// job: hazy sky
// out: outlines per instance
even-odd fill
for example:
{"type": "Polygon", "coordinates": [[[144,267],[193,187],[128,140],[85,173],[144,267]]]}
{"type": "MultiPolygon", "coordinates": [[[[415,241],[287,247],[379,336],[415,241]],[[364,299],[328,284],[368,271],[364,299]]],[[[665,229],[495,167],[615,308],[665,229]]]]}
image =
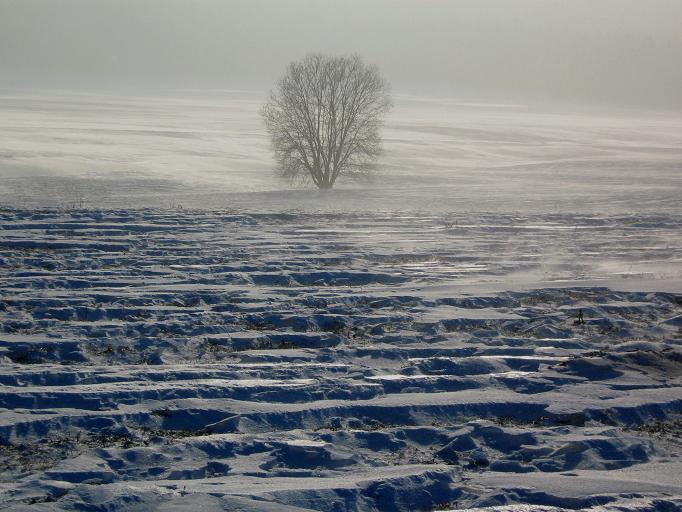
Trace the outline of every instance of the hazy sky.
{"type": "Polygon", "coordinates": [[[380,66],[396,91],[510,101],[547,100],[682,109],[682,0],[179,0],[0,0],[0,87],[127,88],[228,88],[269,89],[287,62],[311,51],[338,53],[357,52],[380,66]]]}

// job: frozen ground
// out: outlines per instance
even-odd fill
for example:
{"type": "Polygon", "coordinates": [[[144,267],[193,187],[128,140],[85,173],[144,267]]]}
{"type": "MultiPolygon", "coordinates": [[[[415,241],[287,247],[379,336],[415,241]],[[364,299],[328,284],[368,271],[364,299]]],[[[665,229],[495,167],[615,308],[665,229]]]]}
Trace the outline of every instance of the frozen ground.
{"type": "Polygon", "coordinates": [[[682,115],[636,112],[612,112],[473,103],[399,96],[384,132],[386,150],[379,176],[370,184],[340,184],[333,194],[317,194],[307,190],[286,190],[288,185],[274,178],[267,139],[257,113],[264,95],[244,92],[183,93],[172,96],[125,97],[75,93],[0,91],[0,177],[0,205],[27,207],[169,207],[265,210],[347,211],[394,211],[583,213],[682,212],[679,198],[682,194],[682,115]]]}
{"type": "Polygon", "coordinates": [[[11,510],[412,510],[449,510],[513,504],[496,510],[679,510],[682,500],[680,428],[682,424],[682,293],[672,293],[680,280],[680,218],[674,215],[600,216],[541,215],[251,214],[212,211],[144,210],[71,211],[5,210],[0,216],[1,253],[0,366],[0,503],[11,510]],[[574,322],[582,308],[586,324],[574,322]]]}
{"type": "Polygon", "coordinates": [[[682,508],[682,203],[682,121],[674,116],[647,114],[543,113],[519,106],[466,104],[401,97],[387,128],[387,152],[381,180],[324,194],[305,190],[286,191],[271,175],[266,143],[256,117],[260,97],[244,93],[198,99],[120,98],[82,95],[5,93],[0,98],[0,178],[0,405],[0,510],[199,510],[342,511],[485,510],[489,512],[624,511],[670,511],[682,508]],[[586,324],[575,323],[581,309],[586,324]]]}

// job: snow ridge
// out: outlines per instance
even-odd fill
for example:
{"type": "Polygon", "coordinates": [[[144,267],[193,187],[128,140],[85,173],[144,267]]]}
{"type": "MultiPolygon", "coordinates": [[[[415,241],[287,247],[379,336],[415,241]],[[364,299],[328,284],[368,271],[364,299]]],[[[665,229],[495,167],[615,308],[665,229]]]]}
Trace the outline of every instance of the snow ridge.
{"type": "Polygon", "coordinates": [[[283,214],[163,210],[56,211],[3,210],[0,219],[0,506],[10,510],[211,510],[352,511],[473,510],[548,512],[558,510],[678,510],[682,503],[680,430],[682,426],[682,294],[662,290],[675,287],[678,218],[539,215],[513,218],[499,215],[283,214]]]}

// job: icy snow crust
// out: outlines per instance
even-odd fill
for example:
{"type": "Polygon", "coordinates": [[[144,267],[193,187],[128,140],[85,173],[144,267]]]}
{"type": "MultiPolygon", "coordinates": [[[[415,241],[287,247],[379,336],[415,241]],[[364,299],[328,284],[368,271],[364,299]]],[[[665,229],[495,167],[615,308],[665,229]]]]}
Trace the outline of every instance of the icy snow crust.
{"type": "Polygon", "coordinates": [[[614,510],[678,510],[682,503],[680,416],[682,409],[682,296],[679,292],[680,217],[664,216],[305,214],[262,214],[177,210],[39,211],[7,210],[0,212],[0,468],[0,504],[11,510],[162,510],[382,511],[488,509],[497,511],[614,510]],[[585,325],[575,323],[579,309],[584,311],[585,325]]]}

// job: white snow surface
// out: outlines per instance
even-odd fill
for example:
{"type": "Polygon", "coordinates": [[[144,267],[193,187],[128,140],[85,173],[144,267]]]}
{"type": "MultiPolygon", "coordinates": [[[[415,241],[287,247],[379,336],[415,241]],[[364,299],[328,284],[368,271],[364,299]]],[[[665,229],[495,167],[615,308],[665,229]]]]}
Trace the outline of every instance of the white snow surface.
{"type": "Polygon", "coordinates": [[[0,468],[0,504],[10,510],[481,510],[677,510],[682,502],[680,426],[682,407],[681,293],[672,291],[681,275],[672,263],[679,253],[678,218],[674,215],[501,214],[261,213],[183,209],[111,210],[5,210],[0,213],[0,468]],[[625,275],[611,261],[648,268],[646,275],[625,275]],[[586,323],[575,322],[581,309],[586,323]]]}
{"type": "Polygon", "coordinates": [[[682,123],[672,115],[539,112],[522,106],[479,105],[401,97],[387,126],[386,154],[380,179],[323,194],[304,189],[286,191],[272,176],[266,142],[256,116],[260,95],[217,92],[213,98],[129,98],[38,93],[1,94],[0,211],[0,509],[16,511],[382,511],[485,510],[498,512],[613,511],[670,511],[682,508],[682,270],[681,201],[682,123]]]}
{"type": "MultiPolygon", "coordinates": [[[[395,106],[383,130],[385,152],[376,178],[366,183],[350,183],[340,180],[332,193],[295,188],[276,178],[268,139],[258,113],[266,94],[242,91],[181,91],[132,96],[56,91],[0,90],[0,178],[0,204],[22,207],[55,207],[128,208],[177,206],[216,209],[234,208],[252,211],[382,211],[547,213],[551,212],[616,213],[674,211],[681,213],[682,114],[633,111],[599,111],[582,108],[489,104],[401,95],[395,96],[395,106]]],[[[524,229],[569,230],[573,226],[527,225],[524,229]]]]}

